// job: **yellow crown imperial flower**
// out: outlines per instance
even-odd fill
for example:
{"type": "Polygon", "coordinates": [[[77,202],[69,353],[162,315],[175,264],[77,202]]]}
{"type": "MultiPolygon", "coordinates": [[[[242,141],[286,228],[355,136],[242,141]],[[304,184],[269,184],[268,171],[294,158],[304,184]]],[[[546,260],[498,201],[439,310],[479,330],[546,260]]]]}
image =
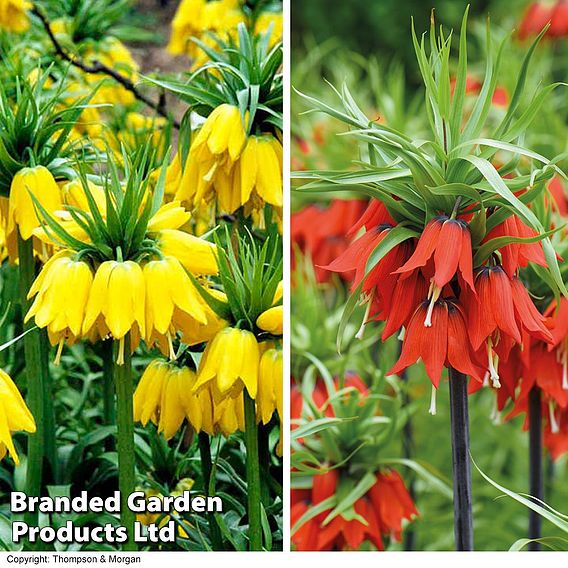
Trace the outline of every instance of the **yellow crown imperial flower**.
{"type": "Polygon", "coordinates": [[[27,30],[30,24],[27,10],[32,9],[32,3],[27,0],[0,0],[0,29],[15,32],[22,32],[27,30]]]}
{"type": "Polygon", "coordinates": [[[283,173],[282,168],[283,152],[282,145],[272,134],[262,136],[250,136],[242,153],[240,164],[240,180],[236,180],[240,186],[240,203],[244,204],[248,202],[253,192],[265,202],[278,207],[283,206],[283,184],[282,179],[283,173]]]}
{"type": "MultiPolygon", "coordinates": [[[[227,184],[226,182],[245,145],[246,139],[245,127],[239,109],[235,106],[226,103],[218,106],[210,114],[197,134],[191,146],[181,180],[179,189],[175,198],[186,202],[192,207],[196,207],[202,199],[209,200],[214,190],[223,190],[227,184]],[[221,181],[220,189],[214,186],[221,181]]],[[[222,199],[230,201],[230,196],[223,195],[222,199]]]]}
{"type": "MultiPolygon", "coordinates": [[[[86,305],[82,331],[86,336],[96,324],[106,326],[113,337],[117,340],[123,340],[126,334],[133,330],[137,336],[145,337],[145,302],[146,290],[143,272],[139,264],[132,261],[109,261],[104,262],[97,268],[86,305]]],[[[118,363],[123,362],[123,355],[124,343],[120,341],[118,363]]]]}
{"type": "MultiPolygon", "coordinates": [[[[208,321],[204,300],[200,296],[180,262],[174,256],[168,256],[163,259],[150,261],[144,265],[143,272],[146,288],[146,337],[150,338],[155,330],[160,335],[166,335],[171,346],[171,337],[175,334],[176,326],[172,325],[173,321],[179,319],[182,313],[201,324],[206,325],[208,321]]],[[[170,348],[170,358],[175,358],[172,346],[170,348]]]]}
{"type": "Polygon", "coordinates": [[[19,391],[7,373],[0,369],[0,459],[3,459],[7,450],[17,466],[20,462],[11,436],[12,432],[23,431],[33,433],[37,430],[33,416],[27,407],[19,391]]]}
{"type": "Polygon", "coordinates": [[[268,309],[259,316],[256,321],[256,325],[262,330],[270,333],[274,335],[283,335],[283,306],[279,305],[268,309]]]}
{"type": "Polygon", "coordinates": [[[34,316],[37,327],[48,327],[50,337],[59,337],[59,347],[56,363],[58,362],[65,336],[77,337],[81,335],[86,305],[93,281],[93,273],[89,264],[85,262],[74,260],[75,255],[69,251],[61,251],[49,259],[34,282],[28,294],[28,298],[36,297],[25,318],[26,322],[34,316]]]}
{"type": "Polygon", "coordinates": [[[233,327],[227,327],[219,332],[207,346],[200,361],[197,376],[197,381],[193,388],[194,393],[212,381],[211,388],[216,401],[220,400],[228,396],[235,398],[246,388],[251,398],[256,398],[258,387],[258,370],[260,355],[259,346],[253,333],[233,327]]]}
{"type": "Polygon", "coordinates": [[[15,229],[16,224],[22,237],[25,241],[31,237],[34,229],[41,226],[31,194],[35,197],[47,212],[51,213],[62,208],[61,192],[50,171],[42,165],[29,168],[24,168],[15,174],[12,181],[10,191],[8,219],[8,233],[15,229]]]}
{"type": "Polygon", "coordinates": [[[281,421],[283,416],[283,361],[282,350],[271,348],[264,351],[261,357],[259,367],[259,381],[258,394],[256,399],[257,411],[257,419],[266,425],[270,421],[274,411],[277,411],[281,421]]]}
{"type": "Polygon", "coordinates": [[[145,370],[135,391],[133,401],[134,419],[145,425],[150,421],[158,426],[158,431],[164,434],[166,439],[170,439],[179,429],[186,418],[196,432],[203,430],[210,434],[214,434],[214,410],[211,394],[205,389],[196,394],[192,393],[192,388],[195,382],[195,373],[186,367],[180,368],[169,362],[154,359],[145,370]]]}

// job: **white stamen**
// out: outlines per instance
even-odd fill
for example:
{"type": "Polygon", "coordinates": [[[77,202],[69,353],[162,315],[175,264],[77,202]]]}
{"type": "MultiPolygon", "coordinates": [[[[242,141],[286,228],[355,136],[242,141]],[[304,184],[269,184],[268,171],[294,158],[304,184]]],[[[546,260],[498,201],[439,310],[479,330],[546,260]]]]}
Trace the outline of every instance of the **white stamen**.
{"type": "Polygon", "coordinates": [[[397,339],[400,341],[404,341],[406,330],[407,329],[403,326],[402,326],[398,336],[397,339]]]}
{"type": "Polygon", "coordinates": [[[484,387],[488,387],[489,385],[489,379],[490,375],[489,371],[486,371],[483,380],[483,382],[482,386],[484,387]]]}
{"type": "Polygon", "coordinates": [[[118,365],[124,365],[124,338],[119,339],[119,346],[118,350],[117,361],[116,361],[118,365]]]}
{"type": "Polygon", "coordinates": [[[61,338],[59,342],[56,354],[54,361],[54,366],[59,366],[60,364],[62,352],[64,344],[64,338],[61,338]]]}
{"type": "Polygon", "coordinates": [[[490,377],[492,381],[492,386],[495,388],[501,388],[500,378],[498,372],[498,368],[499,358],[497,354],[493,352],[492,347],[492,342],[490,337],[487,343],[488,362],[490,377]]]}
{"type": "Polygon", "coordinates": [[[562,366],[562,389],[564,390],[568,390],[568,353],[565,349],[562,354],[562,360],[561,358],[562,366]]]}
{"type": "Polygon", "coordinates": [[[552,400],[550,400],[549,403],[549,416],[551,431],[553,434],[557,434],[560,430],[559,425],[556,419],[554,409],[554,404],[552,400]]]}
{"type": "Polygon", "coordinates": [[[437,390],[434,385],[432,385],[431,396],[431,400],[429,410],[429,414],[434,415],[436,415],[437,411],[436,404],[436,400],[437,390]]]}
{"type": "Polygon", "coordinates": [[[428,297],[430,301],[424,323],[424,327],[432,327],[432,322],[431,320],[434,306],[439,297],[441,293],[441,289],[432,281],[431,282],[428,297]]]}

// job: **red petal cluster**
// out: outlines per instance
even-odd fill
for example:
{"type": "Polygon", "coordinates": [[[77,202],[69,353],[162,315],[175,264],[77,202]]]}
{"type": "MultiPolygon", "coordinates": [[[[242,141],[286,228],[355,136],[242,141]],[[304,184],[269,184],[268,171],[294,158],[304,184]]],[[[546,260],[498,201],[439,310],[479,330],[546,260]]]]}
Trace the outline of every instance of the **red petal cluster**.
{"type": "MultiPolygon", "coordinates": [[[[349,245],[350,240],[347,235],[348,231],[359,221],[365,209],[366,203],[362,200],[333,200],[329,206],[324,208],[318,205],[311,205],[292,215],[291,220],[292,263],[294,261],[295,249],[299,249],[302,254],[310,256],[314,265],[316,276],[318,282],[327,282],[330,278],[330,273],[321,267],[326,265],[343,253],[349,245]]],[[[347,274],[345,278],[350,279],[351,275],[347,274]]]]}
{"type": "MultiPolygon", "coordinates": [[[[332,508],[327,509],[303,524],[292,536],[292,542],[297,550],[308,551],[357,550],[365,541],[369,541],[379,550],[384,550],[383,537],[387,536],[400,541],[403,519],[411,520],[419,514],[398,472],[391,470],[377,473],[375,483],[367,493],[356,501],[353,507],[356,514],[365,519],[367,525],[356,519],[349,520],[340,515],[323,525],[332,508]]],[[[342,481],[337,470],[330,470],[324,474],[313,476],[312,490],[302,490],[292,489],[291,504],[291,521],[293,526],[310,509],[336,494],[338,486],[342,481]]]]}
{"type": "Polygon", "coordinates": [[[521,22],[518,33],[519,39],[523,40],[529,37],[538,35],[549,22],[550,24],[545,36],[551,38],[562,38],[568,36],[568,2],[565,0],[559,0],[553,4],[541,1],[533,2],[527,9],[521,22]]]}

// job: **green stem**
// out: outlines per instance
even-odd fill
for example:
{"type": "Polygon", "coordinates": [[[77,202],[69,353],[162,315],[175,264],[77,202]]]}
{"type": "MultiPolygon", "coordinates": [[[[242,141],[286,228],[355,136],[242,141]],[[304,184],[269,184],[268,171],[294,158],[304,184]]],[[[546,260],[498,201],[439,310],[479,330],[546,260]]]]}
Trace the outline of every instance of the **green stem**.
{"type": "Polygon", "coordinates": [[[256,420],[256,410],[254,401],[245,389],[243,394],[244,398],[245,430],[246,460],[247,488],[248,494],[247,498],[249,526],[249,542],[251,551],[262,551],[261,501],[261,494],[260,471],[258,447],[258,430],[256,420]]]}
{"type": "Polygon", "coordinates": [[[271,458],[269,448],[269,439],[270,429],[268,425],[258,425],[259,460],[260,466],[262,471],[261,480],[261,499],[265,508],[269,506],[270,502],[270,468],[271,458]]]}
{"type": "MultiPolygon", "coordinates": [[[[208,433],[201,431],[198,435],[198,440],[201,462],[201,466],[203,478],[204,488],[206,496],[210,496],[210,492],[212,468],[212,464],[210,444],[210,439],[208,433]]],[[[213,546],[213,550],[223,550],[223,544],[221,532],[213,513],[208,513],[208,521],[210,532],[211,541],[213,546]]]]}
{"type": "MultiPolygon", "coordinates": [[[[113,343],[110,339],[102,342],[101,349],[103,376],[103,418],[105,426],[111,426],[116,424],[115,390],[114,379],[114,354],[113,343]]],[[[105,446],[108,451],[112,451],[115,446],[113,438],[109,436],[105,446]]]]}
{"type": "Polygon", "coordinates": [[[128,496],[135,491],[135,455],[133,409],[133,384],[131,370],[130,333],[123,338],[124,361],[122,365],[114,363],[114,371],[117,399],[117,432],[119,483],[119,489],[121,496],[121,524],[127,529],[128,539],[122,548],[126,551],[134,551],[137,547],[133,539],[134,533],[135,514],[127,506],[128,496]]]}
{"type": "MultiPolygon", "coordinates": [[[[27,402],[36,423],[36,433],[29,437],[28,446],[26,482],[26,495],[40,497],[42,487],[44,460],[47,456],[47,450],[51,450],[52,465],[55,448],[53,427],[52,400],[51,393],[47,390],[50,386],[47,359],[47,348],[44,332],[37,330],[31,332],[24,336],[24,347],[27,388],[27,402]],[[50,443],[46,444],[46,434],[50,433],[50,443]],[[51,413],[45,411],[51,408],[51,413]]],[[[28,292],[35,278],[35,264],[32,239],[23,240],[18,232],[18,246],[20,281],[20,293],[22,317],[27,313],[31,302],[27,298],[28,292]]],[[[30,512],[25,514],[25,521],[28,525],[37,526],[38,516],[36,512],[30,512]]],[[[35,323],[31,320],[24,325],[24,330],[34,329],[35,323]]]]}

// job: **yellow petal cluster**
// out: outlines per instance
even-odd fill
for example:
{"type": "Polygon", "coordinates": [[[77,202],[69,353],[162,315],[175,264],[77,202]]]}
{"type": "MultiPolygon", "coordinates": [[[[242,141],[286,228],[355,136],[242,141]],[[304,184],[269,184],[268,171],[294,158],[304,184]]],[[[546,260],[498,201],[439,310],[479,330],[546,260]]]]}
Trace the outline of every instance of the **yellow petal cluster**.
{"type": "Polygon", "coordinates": [[[32,197],[32,194],[46,211],[51,214],[62,208],[61,192],[58,186],[49,170],[43,166],[34,166],[36,167],[24,168],[17,172],[12,181],[10,191],[7,232],[11,233],[17,226],[23,239],[27,240],[31,237],[34,229],[41,226],[32,197]]]}
{"type": "Polygon", "coordinates": [[[32,9],[32,3],[28,0],[0,0],[0,29],[13,32],[22,32],[27,30],[30,24],[27,10],[32,9]]]}
{"type": "Polygon", "coordinates": [[[136,326],[139,336],[145,336],[145,283],[142,268],[135,261],[105,261],[97,268],[86,306],[82,332],[87,335],[93,326],[103,323],[115,339],[120,340],[136,326]]]}
{"type": "Polygon", "coordinates": [[[134,394],[134,419],[145,425],[150,421],[157,425],[159,431],[168,439],[177,433],[186,419],[196,432],[203,431],[211,435],[220,432],[228,436],[239,429],[244,430],[244,414],[242,397],[225,400],[217,404],[208,388],[201,389],[196,393],[192,392],[197,378],[195,373],[186,367],[179,367],[168,361],[153,360],[144,372],[134,394]]]}
{"type": "Polygon", "coordinates": [[[258,387],[258,371],[260,356],[259,346],[253,333],[232,327],[228,327],[221,330],[208,344],[203,354],[199,365],[196,384],[192,389],[197,392],[206,385],[210,386],[216,401],[229,397],[235,398],[240,395],[245,387],[252,398],[256,398],[258,387]]]}
{"type": "MultiPolygon", "coordinates": [[[[139,67],[128,48],[118,39],[108,35],[103,42],[97,43],[96,47],[89,47],[83,55],[84,61],[88,63],[98,61],[120,73],[135,83],[138,81],[138,73],[139,67]]],[[[85,74],[85,79],[89,84],[93,85],[105,80],[104,84],[91,100],[91,104],[117,103],[127,106],[135,102],[134,95],[112,79],[108,79],[106,75],[92,74],[85,74]]]]}
{"type": "Polygon", "coordinates": [[[281,421],[283,417],[283,358],[281,349],[271,348],[264,351],[261,357],[259,367],[259,377],[258,394],[256,400],[258,420],[265,424],[269,422],[274,412],[277,412],[281,421]]]}
{"type": "Polygon", "coordinates": [[[33,415],[30,412],[16,386],[6,372],[0,369],[0,458],[1,460],[8,451],[17,466],[20,462],[12,439],[12,432],[21,431],[32,433],[36,432],[36,427],[33,415]]]}
{"type": "Polygon", "coordinates": [[[50,336],[75,337],[81,336],[86,305],[93,281],[93,271],[88,263],[81,261],[74,260],[74,255],[67,251],[61,251],[50,258],[33,284],[28,294],[28,299],[36,296],[26,316],[25,321],[35,317],[36,326],[49,328],[50,336]]]}
{"type": "Polygon", "coordinates": [[[240,196],[233,182],[235,175],[235,165],[241,154],[246,142],[246,134],[243,119],[238,108],[228,104],[222,104],[214,109],[208,117],[192,142],[176,198],[188,204],[192,208],[196,206],[203,200],[210,201],[216,192],[221,211],[230,213],[236,209],[235,204],[240,201],[240,196]]]}
{"type": "Polygon", "coordinates": [[[270,308],[264,312],[257,318],[256,325],[262,330],[270,333],[274,335],[283,335],[283,306],[281,305],[270,308]]]}
{"type": "Polygon", "coordinates": [[[194,60],[194,67],[201,65],[207,60],[207,55],[189,39],[195,36],[209,44],[211,41],[208,37],[207,32],[212,32],[225,37],[235,32],[237,25],[246,19],[240,8],[238,0],[215,0],[211,1],[201,0],[182,0],[172,22],[172,31],[167,51],[175,55],[187,55],[194,60]]]}
{"type": "Polygon", "coordinates": [[[251,199],[251,195],[260,197],[265,202],[278,207],[283,205],[282,157],[283,153],[282,144],[273,136],[268,134],[261,136],[250,136],[241,157],[239,171],[241,180],[235,180],[240,186],[240,204],[244,205],[251,199]]]}

